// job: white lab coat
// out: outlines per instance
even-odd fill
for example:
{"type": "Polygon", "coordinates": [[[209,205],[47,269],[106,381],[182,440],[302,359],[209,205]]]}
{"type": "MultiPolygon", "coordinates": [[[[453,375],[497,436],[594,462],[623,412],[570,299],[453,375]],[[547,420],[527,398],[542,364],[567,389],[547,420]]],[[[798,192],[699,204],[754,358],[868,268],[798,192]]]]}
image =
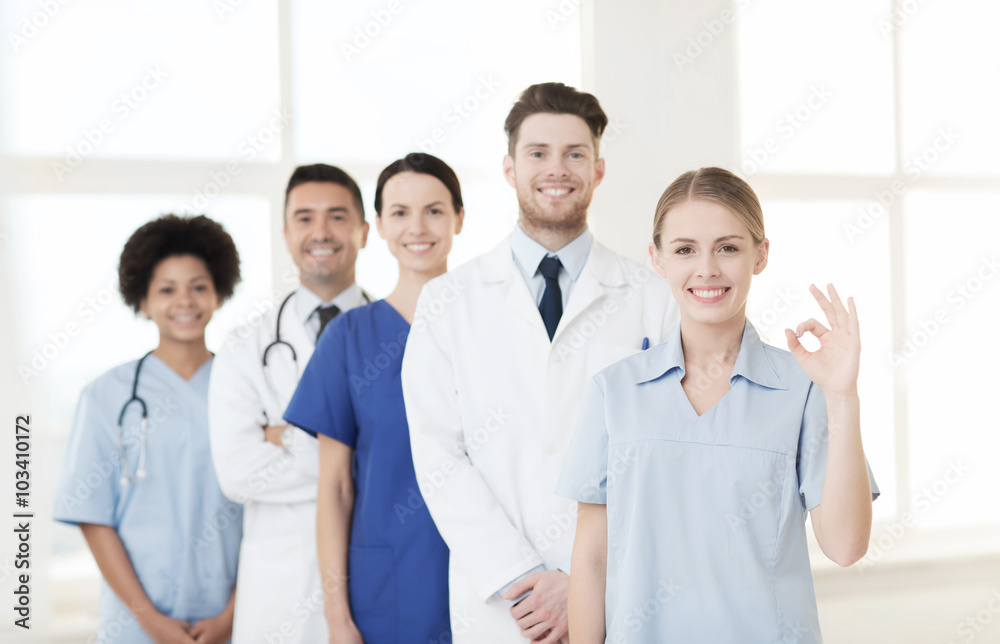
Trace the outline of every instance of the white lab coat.
{"type": "Polygon", "coordinates": [[[454,643],[480,644],[524,642],[504,600],[485,603],[501,587],[539,564],[569,572],[577,504],[553,493],[577,421],[587,381],[600,369],[640,350],[645,337],[654,345],[665,339],[678,321],[677,306],[664,279],[594,242],[580,277],[574,286],[551,344],[537,307],[513,259],[509,237],[491,251],[428,283],[423,289],[404,355],[402,380],[416,474],[428,508],[451,551],[449,589],[454,643]]]}
{"type": "Polygon", "coordinates": [[[214,361],[209,388],[209,420],[212,455],[221,488],[229,499],[244,504],[244,530],[239,562],[233,634],[233,644],[280,642],[284,644],[326,642],[328,638],[316,549],[316,495],[318,475],[318,440],[296,428],[287,451],[263,440],[264,410],[271,424],[283,424],[282,415],[314,348],[314,342],[296,315],[296,291],[282,313],[281,338],[296,349],[297,366],[287,346],[276,346],[269,354],[270,378],[278,399],[274,400],[265,381],[262,363],[263,349],[275,339],[276,304],[256,326],[239,328],[230,333],[214,361]]]}

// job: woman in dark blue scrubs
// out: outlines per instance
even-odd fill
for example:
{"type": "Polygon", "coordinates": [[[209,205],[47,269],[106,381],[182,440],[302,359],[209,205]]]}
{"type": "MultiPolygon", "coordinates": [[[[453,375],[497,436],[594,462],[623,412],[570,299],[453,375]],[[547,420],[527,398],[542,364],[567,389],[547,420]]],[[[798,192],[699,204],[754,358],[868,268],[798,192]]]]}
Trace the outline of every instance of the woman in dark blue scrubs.
{"type": "Polygon", "coordinates": [[[400,376],[404,348],[421,289],[426,282],[445,273],[453,235],[461,231],[464,213],[459,182],[453,170],[441,160],[426,154],[411,154],[390,164],[378,178],[375,201],[377,228],[399,265],[399,281],[389,297],[339,315],[325,328],[285,414],[285,420],[320,437],[320,471],[318,495],[318,551],[325,596],[324,608],[332,642],[379,644],[423,642],[451,642],[448,605],[448,550],[427,511],[413,467],[400,376]]]}

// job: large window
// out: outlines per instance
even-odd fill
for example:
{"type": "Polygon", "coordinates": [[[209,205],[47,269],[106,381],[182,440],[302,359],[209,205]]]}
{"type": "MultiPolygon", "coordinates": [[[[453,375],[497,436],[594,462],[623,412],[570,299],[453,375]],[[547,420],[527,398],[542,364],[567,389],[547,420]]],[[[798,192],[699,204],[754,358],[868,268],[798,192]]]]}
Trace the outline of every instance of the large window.
{"type": "MultiPolygon", "coordinates": [[[[1000,145],[1000,91],[994,80],[1000,64],[1000,43],[992,32],[1000,13],[997,4],[967,0],[946,3],[849,1],[836,6],[776,0],[764,3],[739,2],[738,69],[741,111],[740,170],[758,188],[764,204],[776,274],[759,281],[767,298],[754,304],[764,309],[789,277],[798,285],[833,282],[857,299],[864,340],[862,376],[864,442],[882,488],[868,564],[919,543],[926,534],[949,535],[957,543],[976,530],[1000,528],[1000,508],[995,499],[1000,473],[990,462],[1000,448],[991,406],[995,380],[990,327],[1000,315],[998,235],[1000,223],[1000,168],[995,151],[1000,145]]],[[[776,330],[805,318],[794,307],[773,314],[776,330]]]]}
{"type": "MultiPolygon", "coordinates": [[[[518,214],[514,192],[502,178],[503,118],[519,91],[535,81],[558,80],[593,91],[608,105],[629,107],[626,132],[610,149],[639,151],[618,156],[599,197],[636,190],[634,177],[671,155],[690,161],[700,150],[667,149],[643,123],[654,112],[667,136],[722,131],[704,149],[739,149],[733,168],[749,180],[763,200],[772,260],[755,285],[748,314],[767,341],[783,347],[783,329],[819,313],[806,286],[831,282],[858,302],[864,339],[862,379],[864,442],[882,490],[867,565],[925,549],[931,535],[942,553],[995,548],[1000,530],[1000,469],[991,466],[1000,441],[990,405],[996,386],[992,329],[1000,315],[1000,84],[999,3],[982,0],[846,0],[833,6],[814,2],[733,0],[734,14],[690,17],[705,8],[649,1],[649,14],[663,21],[661,38],[635,37],[637,16],[623,13],[613,25],[587,23],[597,1],[479,3],[454,0],[178,0],[167,2],[20,0],[0,4],[0,287],[9,311],[0,320],[6,369],[0,382],[45,431],[34,445],[35,607],[48,641],[80,641],[96,629],[98,573],[79,532],[47,520],[75,403],[85,382],[150,348],[156,331],[121,305],[113,279],[121,244],[138,225],[165,212],[204,212],[221,221],[236,238],[243,260],[244,283],[209,328],[209,346],[218,346],[224,332],[291,287],[281,230],[284,184],[295,165],[325,161],[343,167],[360,182],[370,223],[375,180],[384,165],[410,151],[432,152],[453,165],[462,181],[467,217],[452,254],[452,267],[487,250],[509,231],[518,214]],[[736,83],[738,137],[709,119],[671,120],[679,103],[708,104],[736,83]],[[615,47],[659,63],[633,81],[626,65],[612,71],[630,81],[610,97],[601,62],[615,58],[615,47]],[[675,53],[688,51],[688,37],[708,54],[675,74],[675,53]],[[682,71],[690,99],[670,83],[657,83],[682,71]],[[730,76],[729,25],[733,25],[735,73],[730,76]]],[[[385,296],[396,281],[396,265],[374,229],[358,262],[358,280],[372,295],[385,296]]],[[[631,230],[647,231],[653,204],[624,208],[606,199],[598,235],[641,244],[631,230]]],[[[0,532],[0,589],[12,579],[13,534],[0,532]]],[[[13,462],[13,444],[0,441],[0,460],[13,462]]],[[[672,177],[657,177],[657,194],[672,177]]]]}
{"type": "MultiPolygon", "coordinates": [[[[24,406],[46,430],[46,439],[35,443],[33,466],[36,519],[36,624],[54,641],[80,641],[96,629],[98,572],[78,530],[52,523],[48,517],[76,401],[85,384],[114,365],[138,357],[156,342],[155,327],[131,314],[117,296],[116,263],[124,241],[140,224],[166,212],[205,213],[221,222],[235,238],[242,257],[243,283],[208,328],[208,346],[218,346],[225,332],[245,320],[263,303],[290,289],[280,219],[285,181],[296,164],[324,162],[342,166],[361,183],[369,222],[376,177],[387,163],[411,151],[431,152],[449,162],[461,177],[467,218],[451,257],[454,266],[486,250],[507,233],[516,217],[516,197],[501,175],[501,159],[507,147],[501,123],[518,92],[533,82],[556,79],[579,87],[581,79],[579,12],[550,14],[529,0],[487,5],[449,0],[426,4],[404,0],[340,3],[311,0],[187,0],[160,4],[94,0],[84,3],[23,1],[0,7],[0,188],[0,244],[16,342],[10,357],[24,406]]],[[[368,246],[358,258],[358,282],[376,297],[386,295],[396,281],[396,265],[372,224],[368,246]]],[[[0,556],[0,587],[16,570],[0,556]]],[[[0,538],[1,553],[15,552],[6,532],[0,538]]]]}

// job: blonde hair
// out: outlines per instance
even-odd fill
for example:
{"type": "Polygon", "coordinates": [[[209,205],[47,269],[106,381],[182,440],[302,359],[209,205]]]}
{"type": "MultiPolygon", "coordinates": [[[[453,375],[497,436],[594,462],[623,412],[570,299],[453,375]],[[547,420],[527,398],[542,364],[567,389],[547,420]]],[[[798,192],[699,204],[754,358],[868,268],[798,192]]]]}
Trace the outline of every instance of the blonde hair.
{"type": "Polygon", "coordinates": [[[657,203],[654,218],[653,241],[656,247],[660,249],[661,233],[667,213],[672,209],[690,200],[701,199],[718,203],[724,206],[736,215],[748,228],[755,243],[760,244],[765,236],[762,209],[754,190],[743,180],[727,170],[716,167],[707,167],[694,171],[689,171],[681,175],[668,186],[657,203]]]}

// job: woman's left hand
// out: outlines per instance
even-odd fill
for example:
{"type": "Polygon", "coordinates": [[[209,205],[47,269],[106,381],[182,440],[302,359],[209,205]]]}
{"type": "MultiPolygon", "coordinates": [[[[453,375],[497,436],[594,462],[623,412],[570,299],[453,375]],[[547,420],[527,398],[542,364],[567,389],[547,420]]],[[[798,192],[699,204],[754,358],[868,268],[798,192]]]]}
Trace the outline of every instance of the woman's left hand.
{"type": "Polygon", "coordinates": [[[232,634],[233,616],[232,612],[228,611],[224,611],[223,613],[214,617],[201,620],[197,622],[191,627],[190,634],[197,644],[222,644],[230,640],[232,634]]]}
{"type": "Polygon", "coordinates": [[[810,285],[810,290],[824,312],[830,325],[829,329],[813,318],[799,324],[794,332],[790,329],[785,330],[789,350],[810,379],[828,395],[856,395],[861,346],[857,313],[853,298],[849,298],[845,307],[833,285],[828,284],[829,300],[816,285],[810,285]],[[811,332],[820,342],[820,349],[810,352],[803,347],[798,339],[805,332],[811,332]]]}

